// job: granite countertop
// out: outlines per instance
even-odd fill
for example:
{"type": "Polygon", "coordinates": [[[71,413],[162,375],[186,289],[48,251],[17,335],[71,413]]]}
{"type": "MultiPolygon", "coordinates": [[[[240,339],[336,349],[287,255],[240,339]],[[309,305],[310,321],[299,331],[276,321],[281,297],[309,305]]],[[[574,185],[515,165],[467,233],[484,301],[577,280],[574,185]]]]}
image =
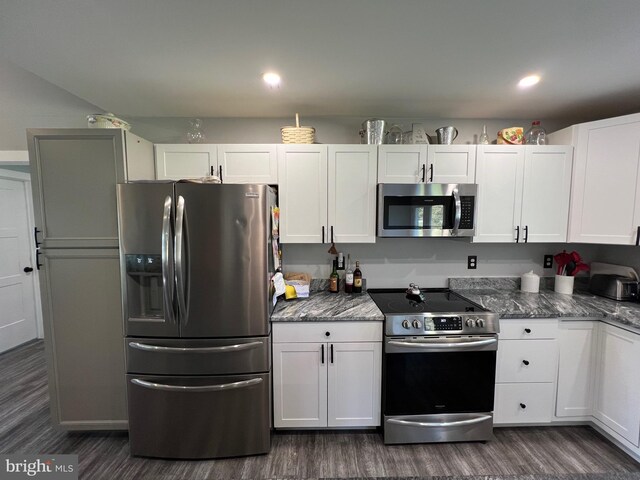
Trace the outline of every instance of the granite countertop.
{"type": "Polygon", "coordinates": [[[556,317],[568,319],[583,318],[601,319],[608,323],[627,328],[640,333],[640,303],[632,302],[620,302],[597,296],[578,289],[573,295],[560,294],[553,291],[548,284],[541,283],[540,293],[527,293],[519,290],[519,278],[505,279],[481,278],[483,279],[464,278],[466,279],[450,279],[449,287],[457,293],[491,311],[499,314],[501,318],[547,318],[556,317]]]}
{"type": "Polygon", "coordinates": [[[367,293],[353,294],[347,294],[342,290],[337,294],[328,292],[328,282],[321,280],[312,280],[310,297],[286,301],[280,298],[271,316],[271,322],[311,322],[334,321],[384,321],[384,316],[367,293]]]}

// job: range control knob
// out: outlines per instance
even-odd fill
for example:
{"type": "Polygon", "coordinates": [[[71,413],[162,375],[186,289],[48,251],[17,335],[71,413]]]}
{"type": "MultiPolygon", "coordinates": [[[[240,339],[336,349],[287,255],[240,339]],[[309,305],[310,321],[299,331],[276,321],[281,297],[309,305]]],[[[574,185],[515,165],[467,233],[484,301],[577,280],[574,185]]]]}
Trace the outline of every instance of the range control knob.
{"type": "Polygon", "coordinates": [[[422,328],[422,324],[420,320],[416,319],[414,321],[413,319],[412,326],[417,329],[418,329],[422,328]]]}
{"type": "Polygon", "coordinates": [[[477,319],[476,322],[477,327],[482,328],[486,327],[485,326],[485,321],[482,319],[477,319]]]}
{"type": "Polygon", "coordinates": [[[406,329],[410,329],[411,326],[409,321],[405,319],[402,323],[402,327],[406,329]]]}
{"type": "Polygon", "coordinates": [[[471,318],[468,318],[465,323],[467,327],[475,327],[476,325],[475,319],[471,318]]]}

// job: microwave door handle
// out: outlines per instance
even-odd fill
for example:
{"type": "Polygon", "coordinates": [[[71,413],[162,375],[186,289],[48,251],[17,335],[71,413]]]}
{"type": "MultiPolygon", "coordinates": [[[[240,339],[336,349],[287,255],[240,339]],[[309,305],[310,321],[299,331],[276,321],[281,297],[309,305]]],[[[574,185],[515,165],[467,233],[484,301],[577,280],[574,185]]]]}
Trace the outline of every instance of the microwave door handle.
{"type": "Polygon", "coordinates": [[[163,215],[161,240],[162,242],[161,251],[162,281],[164,312],[164,316],[168,322],[175,324],[176,320],[173,308],[174,287],[172,261],[172,250],[173,250],[171,230],[172,196],[165,196],[163,215]]]}
{"type": "Polygon", "coordinates": [[[453,189],[453,194],[455,206],[455,212],[453,230],[453,235],[457,235],[461,219],[461,202],[459,193],[457,187],[453,189]]]}

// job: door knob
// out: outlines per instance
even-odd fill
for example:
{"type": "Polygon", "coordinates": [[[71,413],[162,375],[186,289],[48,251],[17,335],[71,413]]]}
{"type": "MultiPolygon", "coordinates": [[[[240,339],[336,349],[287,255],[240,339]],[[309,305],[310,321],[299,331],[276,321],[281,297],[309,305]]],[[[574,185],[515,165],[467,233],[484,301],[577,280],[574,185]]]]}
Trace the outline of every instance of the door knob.
{"type": "Polygon", "coordinates": [[[33,271],[33,268],[31,267],[26,267],[22,270],[26,273],[29,273],[33,271]]]}

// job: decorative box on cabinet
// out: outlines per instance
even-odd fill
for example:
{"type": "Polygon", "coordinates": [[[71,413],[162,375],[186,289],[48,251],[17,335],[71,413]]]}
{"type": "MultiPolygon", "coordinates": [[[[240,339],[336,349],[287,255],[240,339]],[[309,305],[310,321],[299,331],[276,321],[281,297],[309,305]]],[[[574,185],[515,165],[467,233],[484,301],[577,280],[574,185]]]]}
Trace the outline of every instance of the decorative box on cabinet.
{"type": "Polygon", "coordinates": [[[476,149],[475,145],[381,145],[378,150],[378,183],[475,183],[475,167],[476,149]]]}
{"type": "Polygon", "coordinates": [[[273,358],[274,426],[278,428],[339,427],[372,427],[380,425],[382,328],[382,322],[328,322],[306,323],[273,323],[273,358]]]}
{"type": "Polygon", "coordinates": [[[477,227],[473,242],[544,243],[566,242],[570,190],[571,186],[572,146],[517,146],[491,145],[477,147],[476,182],[478,186],[477,227]]]}
{"type": "Polygon", "coordinates": [[[156,178],[177,180],[182,179],[199,178],[211,175],[217,175],[225,183],[277,184],[277,166],[276,145],[266,144],[226,144],[222,145],[206,144],[157,144],[155,148],[156,178]]]}
{"type": "Polygon", "coordinates": [[[549,423],[553,412],[555,384],[557,372],[557,319],[502,319],[497,358],[496,391],[494,411],[494,421],[495,425],[506,424],[532,424],[549,423]]]}
{"type": "Polygon", "coordinates": [[[575,153],[568,235],[568,242],[606,244],[637,245],[640,234],[640,195],[636,194],[640,186],[640,113],[591,122],[572,126],[549,135],[549,140],[555,143],[568,143],[575,146],[575,153]]]}
{"type": "Polygon", "coordinates": [[[373,145],[278,145],[278,176],[280,215],[280,242],[285,243],[326,243],[330,242],[351,243],[375,243],[377,147],[373,145]]]}

